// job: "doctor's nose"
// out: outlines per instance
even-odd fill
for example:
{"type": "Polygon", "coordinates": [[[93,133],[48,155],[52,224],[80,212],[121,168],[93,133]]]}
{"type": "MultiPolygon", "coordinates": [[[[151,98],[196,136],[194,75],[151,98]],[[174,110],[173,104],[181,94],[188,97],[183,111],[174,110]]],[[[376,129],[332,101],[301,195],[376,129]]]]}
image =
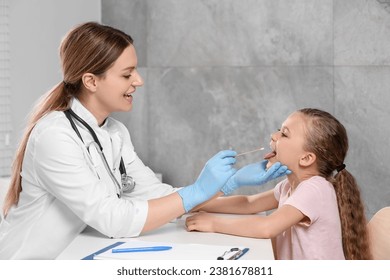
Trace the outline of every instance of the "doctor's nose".
{"type": "Polygon", "coordinates": [[[133,75],[133,80],[131,84],[134,87],[139,87],[143,86],[144,82],[143,78],[141,76],[138,71],[134,70],[133,74],[132,77],[133,75]]]}

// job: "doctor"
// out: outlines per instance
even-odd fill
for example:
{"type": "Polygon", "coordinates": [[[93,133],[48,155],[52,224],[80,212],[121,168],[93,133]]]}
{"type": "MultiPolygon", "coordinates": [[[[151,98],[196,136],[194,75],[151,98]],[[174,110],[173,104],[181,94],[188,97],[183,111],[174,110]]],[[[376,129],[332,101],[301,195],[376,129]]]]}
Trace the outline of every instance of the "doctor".
{"type": "Polygon", "coordinates": [[[57,85],[42,98],[33,112],[15,158],[10,188],[5,201],[4,212],[0,226],[0,259],[53,259],[88,225],[109,237],[132,237],[156,228],[189,211],[199,204],[211,198],[220,191],[227,193],[244,184],[259,184],[284,174],[287,167],[278,165],[267,171],[260,165],[256,169],[244,167],[237,172],[234,168],[236,152],[229,150],[219,152],[208,161],[194,184],[178,189],[160,182],[149,168],[143,164],[135,152],[128,132],[124,125],[109,116],[112,112],[131,111],[134,91],[144,83],[137,70],[137,58],[131,37],[116,29],[96,23],[90,22],[74,27],[61,42],[60,54],[64,79],[57,85]],[[226,189],[222,188],[228,180],[235,182],[226,189]]]}

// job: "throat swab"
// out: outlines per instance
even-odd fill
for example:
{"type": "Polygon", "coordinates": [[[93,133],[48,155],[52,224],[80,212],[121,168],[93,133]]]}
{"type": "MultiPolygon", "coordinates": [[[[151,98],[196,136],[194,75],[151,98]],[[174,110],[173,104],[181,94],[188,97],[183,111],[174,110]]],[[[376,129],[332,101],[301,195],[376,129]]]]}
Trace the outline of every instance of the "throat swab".
{"type": "Polygon", "coordinates": [[[240,153],[236,155],[236,157],[244,155],[255,152],[259,151],[264,150],[264,147],[260,147],[262,148],[257,148],[257,149],[245,152],[240,153]]]}

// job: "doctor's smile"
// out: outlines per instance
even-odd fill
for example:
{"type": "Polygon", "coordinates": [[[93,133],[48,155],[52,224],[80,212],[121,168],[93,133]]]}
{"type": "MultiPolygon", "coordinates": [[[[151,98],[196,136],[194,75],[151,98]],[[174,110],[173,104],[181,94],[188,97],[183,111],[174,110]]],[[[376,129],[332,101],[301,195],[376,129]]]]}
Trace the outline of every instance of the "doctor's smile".
{"type": "Polygon", "coordinates": [[[133,99],[133,98],[132,94],[124,94],[124,96],[128,102],[132,103],[133,99]]]}

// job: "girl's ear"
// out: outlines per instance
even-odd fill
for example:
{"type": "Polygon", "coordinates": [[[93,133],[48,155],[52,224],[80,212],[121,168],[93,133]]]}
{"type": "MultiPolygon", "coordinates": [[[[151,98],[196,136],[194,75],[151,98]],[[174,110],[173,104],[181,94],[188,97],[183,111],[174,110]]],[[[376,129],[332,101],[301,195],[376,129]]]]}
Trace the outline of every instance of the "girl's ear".
{"type": "Polygon", "coordinates": [[[97,80],[95,75],[91,73],[84,73],[82,77],[82,82],[84,86],[87,90],[91,92],[95,92],[97,87],[97,80]]]}
{"type": "Polygon", "coordinates": [[[299,163],[302,167],[303,166],[307,167],[313,164],[316,160],[316,155],[313,153],[308,152],[308,153],[305,154],[300,158],[299,163]]]}

